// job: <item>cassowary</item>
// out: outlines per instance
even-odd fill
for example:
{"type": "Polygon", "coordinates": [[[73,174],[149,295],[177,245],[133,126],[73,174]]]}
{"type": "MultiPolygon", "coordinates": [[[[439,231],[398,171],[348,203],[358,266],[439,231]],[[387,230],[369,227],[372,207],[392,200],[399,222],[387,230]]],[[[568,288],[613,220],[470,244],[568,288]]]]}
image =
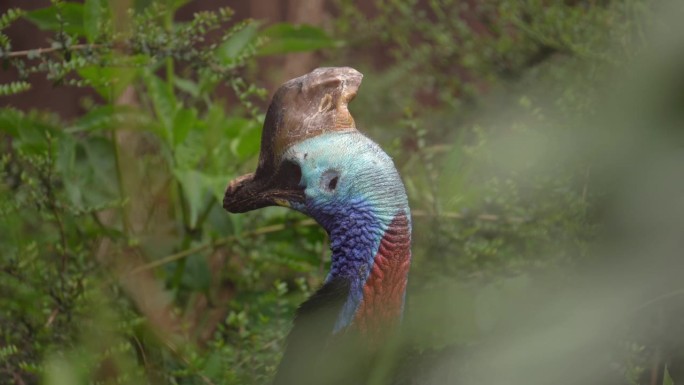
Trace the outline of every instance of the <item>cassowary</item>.
{"type": "Polygon", "coordinates": [[[285,83],[275,93],[264,124],[257,172],[239,177],[228,185],[222,206],[229,212],[239,213],[275,205],[292,208],[314,218],[329,234],[332,264],[323,286],[298,309],[292,329],[286,341],[286,349],[273,384],[361,384],[366,382],[369,370],[377,360],[377,353],[387,341],[401,320],[411,256],[411,220],[407,197],[402,181],[391,159],[378,145],[358,131],[346,105],[355,97],[363,75],[352,68],[320,68],[285,83]]]}

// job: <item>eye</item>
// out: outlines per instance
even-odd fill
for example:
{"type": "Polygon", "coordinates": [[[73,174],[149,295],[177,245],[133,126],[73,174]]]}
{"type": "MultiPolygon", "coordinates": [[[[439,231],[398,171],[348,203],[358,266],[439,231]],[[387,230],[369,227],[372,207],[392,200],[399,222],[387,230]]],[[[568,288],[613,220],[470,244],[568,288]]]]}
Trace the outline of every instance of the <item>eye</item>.
{"type": "Polygon", "coordinates": [[[320,182],[321,187],[324,191],[333,192],[336,190],[339,180],[340,176],[338,170],[327,170],[322,174],[320,182]]]}

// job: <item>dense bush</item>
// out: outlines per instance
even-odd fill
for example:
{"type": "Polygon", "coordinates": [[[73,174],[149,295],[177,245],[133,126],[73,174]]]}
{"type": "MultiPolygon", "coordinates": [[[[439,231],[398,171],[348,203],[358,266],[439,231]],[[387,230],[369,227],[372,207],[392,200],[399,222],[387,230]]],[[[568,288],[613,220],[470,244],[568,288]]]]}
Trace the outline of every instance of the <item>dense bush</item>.
{"type": "MultiPolygon", "coordinates": [[[[590,127],[610,75],[624,70],[644,46],[652,11],[646,1],[585,2],[497,1],[481,5],[462,1],[377,1],[371,13],[351,1],[336,1],[337,16],[328,33],[317,28],[234,20],[230,8],[197,13],[190,22],[175,22],[174,14],[185,2],[138,2],[133,10],[119,9],[116,2],[89,0],[82,3],[54,1],[50,7],[28,12],[12,9],[0,18],[0,31],[22,17],[53,34],[49,48],[13,52],[10,37],[0,34],[0,59],[17,74],[17,81],[0,86],[2,96],[23,92],[31,88],[31,76],[42,75],[59,87],[70,86],[95,90],[81,101],[88,113],[68,122],[49,112],[0,108],[1,181],[0,188],[0,383],[115,383],[248,384],[267,383],[274,372],[295,306],[323,280],[327,262],[325,234],[307,218],[276,208],[243,215],[226,215],[220,204],[227,180],[255,167],[266,91],[256,86],[259,74],[257,57],[306,50],[323,50],[326,65],[352,65],[365,73],[364,84],[351,108],[361,129],[377,139],[394,157],[407,185],[414,215],[414,261],[408,305],[408,323],[435,322],[416,331],[422,345],[476,344],[515,309],[500,304],[525,297],[542,281],[552,280],[554,290],[565,286],[586,263],[597,263],[589,249],[600,232],[611,187],[597,179],[604,176],[590,157],[596,146],[576,144],[591,137],[581,127],[590,127]],[[449,306],[434,306],[434,291],[455,290],[449,306]]],[[[628,354],[612,361],[635,383],[642,368],[642,344],[623,338],[628,354]]]]}
{"type": "Polygon", "coordinates": [[[35,382],[42,377],[48,382],[115,381],[124,383],[193,381],[197,382],[244,383],[263,382],[272,372],[294,303],[287,296],[290,292],[307,294],[309,281],[297,280],[298,286],[283,284],[280,268],[286,265],[303,274],[317,270],[318,258],[291,257],[308,250],[317,257],[322,247],[322,235],[307,222],[297,227],[278,225],[290,216],[228,217],[219,206],[226,183],[258,154],[262,110],[253,103],[263,100],[265,93],[242,75],[256,54],[288,51],[294,42],[302,47],[330,45],[330,38],[312,28],[319,38],[302,43],[292,38],[294,28],[285,24],[263,30],[254,21],[233,21],[231,9],[197,13],[189,23],[172,22],[178,4],[164,6],[156,2],[138,11],[120,13],[99,0],[82,3],[55,2],[51,7],[30,12],[11,10],[3,18],[3,26],[21,15],[54,35],[50,48],[23,52],[11,51],[11,40],[3,36],[2,59],[18,72],[19,81],[3,86],[4,94],[28,89],[30,74],[42,74],[56,84],[95,88],[97,94],[82,101],[88,112],[72,122],[43,111],[21,112],[10,107],[0,110],[0,126],[3,132],[2,193],[2,378],[15,383],[35,382]],[[216,89],[227,86],[233,95],[223,100],[216,89]],[[262,238],[277,231],[281,232],[265,243],[262,238]],[[291,246],[287,239],[307,240],[291,246]]]}

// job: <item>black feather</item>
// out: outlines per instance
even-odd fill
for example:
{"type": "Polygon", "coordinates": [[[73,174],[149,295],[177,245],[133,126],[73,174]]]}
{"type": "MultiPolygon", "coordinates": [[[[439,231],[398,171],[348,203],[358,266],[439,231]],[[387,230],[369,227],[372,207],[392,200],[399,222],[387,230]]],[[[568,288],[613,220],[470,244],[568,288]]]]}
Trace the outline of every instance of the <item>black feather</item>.
{"type": "Polygon", "coordinates": [[[300,306],[296,314],[292,330],[287,338],[285,352],[272,385],[306,385],[359,384],[363,383],[369,362],[354,331],[345,331],[333,335],[333,329],[342,307],[349,294],[350,285],[347,279],[337,278],[328,282],[300,306]]]}

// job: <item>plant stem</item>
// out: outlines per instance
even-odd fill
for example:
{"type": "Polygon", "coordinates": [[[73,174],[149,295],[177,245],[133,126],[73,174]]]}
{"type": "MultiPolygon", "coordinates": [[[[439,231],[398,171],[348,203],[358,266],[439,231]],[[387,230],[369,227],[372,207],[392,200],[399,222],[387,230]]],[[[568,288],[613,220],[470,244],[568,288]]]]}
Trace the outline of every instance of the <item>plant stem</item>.
{"type": "Polygon", "coordinates": [[[120,209],[123,233],[127,236],[130,236],[129,228],[128,214],[126,208],[127,200],[125,192],[122,168],[121,165],[121,153],[118,136],[119,130],[117,129],[112,132],[112,141],[114,148],[114,152],[117,181],[120,199],[122,203],[120,209]]]}

